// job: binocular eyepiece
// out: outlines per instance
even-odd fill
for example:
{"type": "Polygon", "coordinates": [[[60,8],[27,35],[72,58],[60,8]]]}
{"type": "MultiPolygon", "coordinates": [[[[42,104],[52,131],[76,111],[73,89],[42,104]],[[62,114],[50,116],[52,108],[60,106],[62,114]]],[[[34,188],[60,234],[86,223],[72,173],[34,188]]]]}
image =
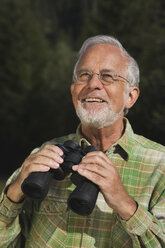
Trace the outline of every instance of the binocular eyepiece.
{"type": "Polygon", "coordinates": [[[58,169],[51,169],[47,172],[32,172],[24,181],[21,186],[23,193],[33,199],[39,199],[41,200],[45,198],[48,192],[50,183],[54,179],[59,180],[63,180],[68,174],[72,173],[71,177],[71,181],[77,186],[70,195],[67,201],[68,206],[71,210],[80,215],[87,215],[91,214],[95,205],[99,191],[99,187],[95,184],[72,170],[72,166],[80,163],[83,157],[89,152],[98,151],[98,148],[91,146],[87,146],[86,149],[82,149],[77,143],[71,140],[68,140],[63,143],[65,144],[58,143],[54,145],[58,146],[64,152],[63,157],[64,161],[58,169]]]}

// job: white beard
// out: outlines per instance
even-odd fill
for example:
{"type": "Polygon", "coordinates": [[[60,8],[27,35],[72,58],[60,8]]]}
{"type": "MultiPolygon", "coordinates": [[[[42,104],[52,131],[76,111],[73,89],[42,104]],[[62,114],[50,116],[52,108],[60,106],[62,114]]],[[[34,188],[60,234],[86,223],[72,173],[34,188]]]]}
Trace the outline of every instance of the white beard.
{"type": "Polygon", "coordinates": [[[76,113],[80,120],[82,124],[83,124],[86,126],[94,127],[98,129],[100,129],[109,126],[113,124],[117,121],[124,110],[125,108],[125,103],[127,98],[129,86],[127,86],[125,91],[123,95],[123,105],[120,110],[116,113],[113,109],[111,104],[109,102],[108,105],[106,107],[99,110],[91,109],[93,110],[87,110],[83,107],[83,103],[79,102],[76,113]]]}
{"type": "Polygon", "coordinates": [[[111,125],[119,118],[121,114],[124,110],[124,106],[122,106],[121,110],[117,113],[114,112],[110,104],[107,107],[100,110],[94,110],[96,109],[91,110],[87,110],[84,108],[83,107],[81,103],[79,103],[77,107],[77,111],[76,111],[78,116],[81,121],[81,123],[87,126],[96,127],[94,128],[100,129],[111,125]]]}

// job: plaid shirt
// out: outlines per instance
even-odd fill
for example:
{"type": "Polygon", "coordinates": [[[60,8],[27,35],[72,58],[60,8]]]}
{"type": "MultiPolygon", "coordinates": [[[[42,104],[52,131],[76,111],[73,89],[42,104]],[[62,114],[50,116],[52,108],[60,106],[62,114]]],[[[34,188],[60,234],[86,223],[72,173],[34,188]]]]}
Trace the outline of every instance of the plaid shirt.
{"type": "MultiPolygon", "coordinates": [[[[49,248],[75,248],[79,247],[88,248],[110,248],[138,248],[140,247],[153,248],[165,247],[165,151],[164,147],[141,136],[134,134],[128,121],[126,119],[126,127],[124,135],[112,146],[107,150],[106,154],[113,162],[116,166],[125,187],[129,194],[138,204],[138,208],[134,215],[127,221],[122,220],[118,214],[112,209],[108,207],[101,193],[100,192],[93,212],[88,216],[81,216],[67,209],[67,201],[68,197],[75,187],[71,182],[70,177],[66,178],[62,181],[53,180],[47,196],[43,201],[34,201],[28,198],[21,203],[16,204],[12,202],[6,197],[5,192],[2,193],[0,203],[0,248],[11,247],[21,248],[25,247],[42,248],[46,247],[49,248]]],[[[89,144],[81,135],[79,128],[76,134],[74,134],[50,141],[50,143],[62,142],[68,139],[79,141],[80,144],[89,144]]],[[[7,184],[11,183],[19,173],[17,170],[12,177],[8,180],[7,184]]]]}

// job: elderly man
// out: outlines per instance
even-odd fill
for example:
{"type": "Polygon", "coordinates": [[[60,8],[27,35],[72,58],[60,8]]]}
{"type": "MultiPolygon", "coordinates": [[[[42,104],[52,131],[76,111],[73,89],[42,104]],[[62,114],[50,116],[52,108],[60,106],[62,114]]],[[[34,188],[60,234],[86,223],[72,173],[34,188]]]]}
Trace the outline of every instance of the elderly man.
{"type": "Polygon", "coordinates": [[[94,36],[85,41],[80,51],[78,60],[75,66],[71,91],[74,107],[81,122],[76,133],[47,142],[40,149],[35,149],[32,153],[24,162],[21,168],[17,170],[9,180],[1,197],[0,210],[0,247],[47,247],[66,248],[73,247],[94,248],[92,247],[135,248],[143,247],[152,248],[165,247],[165,168],[164,164],[165,158],[165,148],[160,145],[134,133],[128,121],[124,116],[136,101],[139,95],[139,72],[138,65],[117,40],[109,36],[94,36]],[[88,153],[83,158],[80,163],[73,166],[72,170],[96,184],[100,190],[95,207],[91,214],[87,216],[80,216],[67,208],[67,199],[75,187],[68,176],[62,181],[53,180],[51,184],[47,195],[44,200],[40,201],[33,200],[25,196],[21,188],[23,181],[31,172],[46,172],[52,169],[57,169],[63,163],[62,150],[54,144],[58,142],[63,142],[68,139],[75,140],[83,147],[90,145],[96,146],[100,150],[88,153]]]}

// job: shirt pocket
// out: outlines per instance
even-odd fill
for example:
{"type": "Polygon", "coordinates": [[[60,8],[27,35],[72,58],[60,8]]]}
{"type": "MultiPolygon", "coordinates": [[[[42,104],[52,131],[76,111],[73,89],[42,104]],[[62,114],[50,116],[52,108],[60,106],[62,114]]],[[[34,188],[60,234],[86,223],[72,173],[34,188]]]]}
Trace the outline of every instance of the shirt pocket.
{"type": "Polygon", "coordinates": [[[39,201],[34,203],[33,208],[33,213],[32,217],[31,222],[32,223],[30,232],[27,240],[27,247],[31,247],[32,246],[28,246],[29,244],[33,244],[35,248],[42,247],[60,247],[62,246],[57,246],[56,241],[57,243],[59,238],[61,241],[62,239],[63,243],[66,237],[67,227],[68,210],[67,212],[67,200],[63,200],[54,198],[45,198],[43,201],[39,202],[39,201]]]}
{"type": "Polygon", "coordinates": [[[67,199],[60,199],[56,198],[52,197],[54,198],[46,198],[42,201],[35,202],[34,205],[33,210],[35,214],[51,215],[54,214],[52,215],[60,214],[58,215],[64,214],[67,210],[67,199]]]}

